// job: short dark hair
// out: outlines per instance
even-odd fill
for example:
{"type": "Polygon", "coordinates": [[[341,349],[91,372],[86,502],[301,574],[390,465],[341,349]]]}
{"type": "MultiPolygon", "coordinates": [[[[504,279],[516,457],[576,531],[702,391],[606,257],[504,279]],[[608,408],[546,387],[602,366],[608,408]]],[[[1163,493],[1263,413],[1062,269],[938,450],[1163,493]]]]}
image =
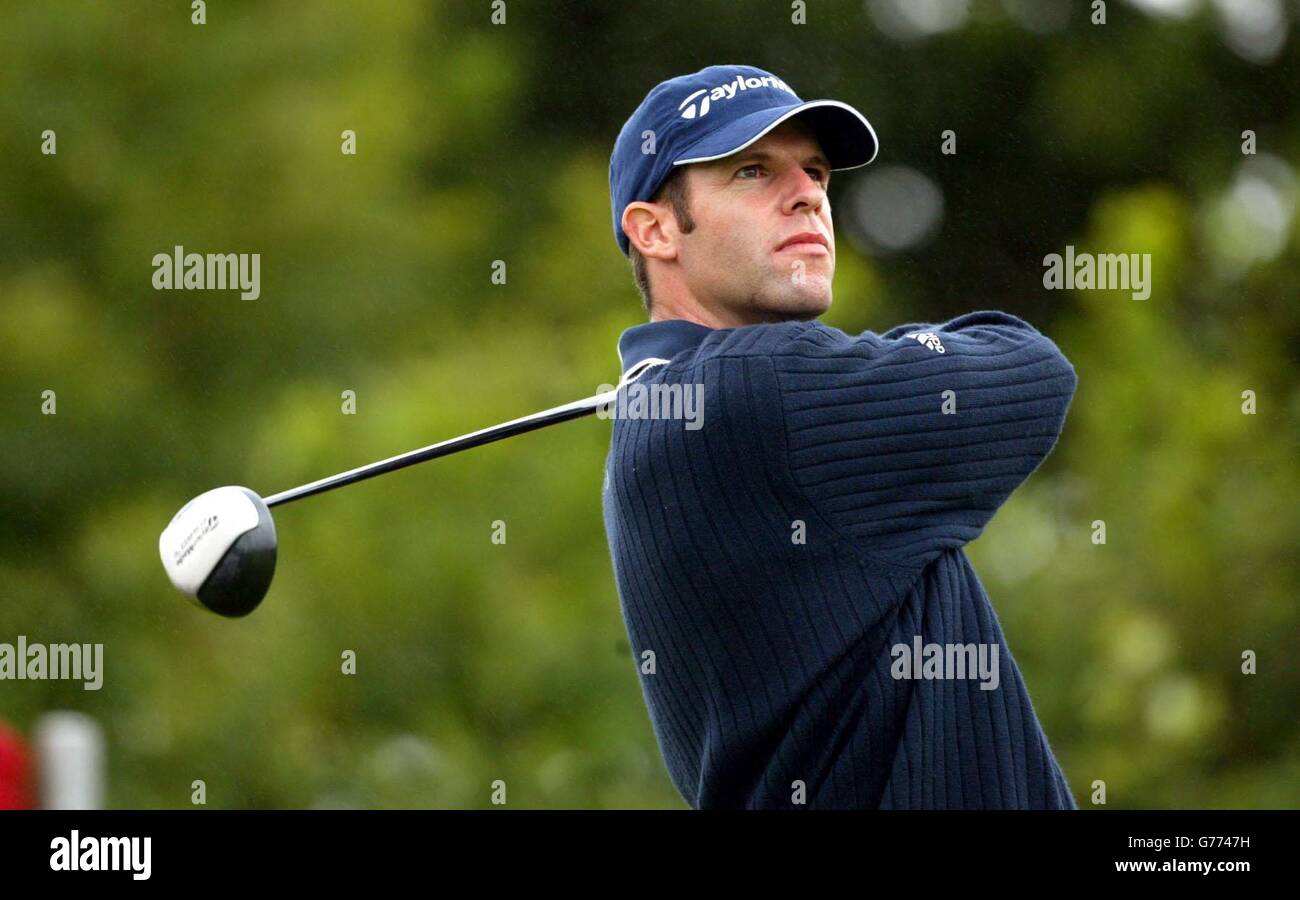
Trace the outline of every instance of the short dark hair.
{"type": "MultiPolygon", "coordinates": [[[[674,168],[652,198],[652,202],[669,204],[672,210],[680,231],[684,233],[691,233],[696,228],[690,212],[689,185],[686,175],[686,165],[674,168]]],[[[648,314],[652,310],[653,301],[645,259],[629,241],[629,257],[632,265],[633,275],[645,309],[648,314]]]]}

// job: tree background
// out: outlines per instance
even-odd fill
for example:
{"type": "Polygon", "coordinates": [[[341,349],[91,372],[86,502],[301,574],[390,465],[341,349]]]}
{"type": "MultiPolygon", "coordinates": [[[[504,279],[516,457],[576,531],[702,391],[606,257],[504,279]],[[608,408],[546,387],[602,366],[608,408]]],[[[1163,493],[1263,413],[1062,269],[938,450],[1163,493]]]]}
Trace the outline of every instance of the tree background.
{"type": "Polygon", "coordinates": [[[865,112],[882,139],[875,164],[833,177],[839,269],[830,324],[854,333],[993,307],[1024,317],[1053,338],[1077,367],[1080,384],[1059,448],[968,549],[1004,626],[1044,726],[1082,807],[1104,779],[1110,807],[1294,807],[1300,805],[1297,639],[1300,252],[1295,165],[1300,156],[1300,4],[1278,0],[1113,0],[1099,25],[1089,4],[1064,0],[852,0],[592,3],[509,0],[503,25],[486,2],[210,2],[198,26],[187,3],[65,1],[0,10],[0,439],[0,642],[103,642],[105,683],[0,681],[0,716],[24,731],[47,709],[78,709],[97,717],[107,735],[110,806],[188,807],[192,780],[205,779],[210,807],[486,807],[496,778],[517,807],[683,807],[658,754],[623,627],[600,515],[600,486],[609,425],[584,419],[279,509],[280,567],[267,602],[247,620],[225,621],[195,609],[172,590],[158,562],[157,533],[188,498],[218,484],[247,484],[262,494],[592,393],[617,375],[616,338],[644,316],[610,223],[607,158],[620,125],[656,82],[715,63],[749,63],[778,73],[806,98],[838,97],[865,112]],[[152,289],[152,257],[179,244],[194,252],[260,252],[262,295],[152,289]],[[1153,254],[1153,293],[1045,290],[1043,257],[1065,249],[1153,254]],[[340,153],[342,130],[357,132],[356,156],[340,153]],[[356,651],[357,675],[340,674],[342,651],[356,651]],[[340,414],[342,391],[356,391],[357,414],[340,414]],[[490,283],[493,260],[507,262],[507,284],[490,283]],[[1258,675],[1241,673],[1243,651],[1258,654],[1258,675]],[[44,390],[57,392],[57,415],[41,414],[44,390]],[[44,130],[56,132],[57,155],[40,153],[44,130]],[[507,522],[507,544],[490,542],[493,521],[507,522]],[[1093,521],[1106,521],[1107,543],[1092,543],[1093,521]],[[1245,390],[1256,392],[1257,414],[1242,414],[1245,390]],[[955,133],[957,153],[941,153],[943,131],[955,133]]]}

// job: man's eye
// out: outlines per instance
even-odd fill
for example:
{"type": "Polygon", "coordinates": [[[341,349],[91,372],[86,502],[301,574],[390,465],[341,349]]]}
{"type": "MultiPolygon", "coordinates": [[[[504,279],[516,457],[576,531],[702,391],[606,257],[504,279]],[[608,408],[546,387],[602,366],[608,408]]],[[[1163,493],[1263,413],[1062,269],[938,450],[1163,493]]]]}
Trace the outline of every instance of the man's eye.
{"type": "Polygon", "coordinates": [[[811,168],[807,170],[818,182],[824,183],[826,179],[826,175],[819,169],[811,168]]]}
{"type": "Polygon", "coordinates": [[[755,165],[750,165],[743,167],[736,172],[737,176],[743,176],[747,172],[752,171],[756,172],[761,169],[761,166],[755,165]]]}

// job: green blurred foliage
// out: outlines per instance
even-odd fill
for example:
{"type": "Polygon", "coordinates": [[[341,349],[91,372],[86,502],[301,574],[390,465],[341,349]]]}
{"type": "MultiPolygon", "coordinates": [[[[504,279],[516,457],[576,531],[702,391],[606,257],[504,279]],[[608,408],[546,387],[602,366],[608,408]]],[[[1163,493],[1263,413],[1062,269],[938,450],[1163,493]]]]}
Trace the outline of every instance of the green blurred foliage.
{"type": "MultiPolygon", "coordinates": [[[[643,318],[629,272],[610,235],[607,155],[623,119],[658,80],[717,62],[748,62],[776,71],[808,97],[838,96],[868,113],[883,138],[882,160],[925,171],[945,192],[944,225],[928,244],[881,259],[841,236],[833,324],[854,332],[993,307],[1024,316],[1060,343],[1079,371],[1080,386],[1058,451],[970,548],[1080,805],[1102,779],[1113,807],[1300,806],[1297,613],[1300,228],[1273,255],[1225,266],[1259,243],[1227,200],[1241,163],[1241,130],[1255,129],[1262,150],[1293,165],[1300,157],[1300,40],[1268,66],[1244,62],[1223,47],[1212,15],[1160,22],[1116,1],[1105,28],[1089,25],[1078,3],[1064,31],[1033,35],[983,1],[963,29],[908,44],[885,39],[856,0],[821,0],[796,27],[786,3],[509,3],[507,25],[490,25],[490,3],[209,2],[207,25],[191,25],[187,4],[69,2],[6,5],[0,13],[0,357],[3,464],[0,479],[0,641],[104,642],[105,688],[95,693],[68,682],[0,682],[0,715],[26,730],[48,708],[78,708],[99,717],[109,735],[112,806],[185,807],[200,777],[213,807],[486,807],[496,778],[517,807],[683,807],[659,759],[618,608],[598,503],[608,426],[592,419],[514,439],[279,510],[280,571],[266,604],[247,620],[221,621],[178,600],[157,563],[157,534],[184,500],[216,484],[247,484],[262,494],[594,392],[616,375],[616,336],[643,318]],[[1142,303],[1121,292],[1046,292],[1041,259],[1070,243],[1082,251],[1152,253],[1155,291],[1142,303]],[[200,252],[260,252],[263,295],[152,290],[152,256],[179,244],[200,252]],[[960,135],[956,157],[938,152],[944,128],[960,135]],[[340,154],[342,130],[357,131],[358,155],[340,154]],[[340,414],[341,391],[357,391],[357,415],[340,414]],[[38,152],[44,129],[57,132],[57,156],[38,152]],[[45,389],[57,391],[57,416],[39,412],[45,389]],[[1259,674],[1241,674],[1242,651],[1258,654],[1259,674]],[[507,284],[489,282],[494,259],[508,263],[507,284]],[[357,653],[357,675],[340,674],[343,651],[357,653]],[[1242,415],[1242,391],[1257,393],[1258,414],[1242,415]],[[507,544],[490,542],[493,521],[507,522],[507,544]],[[1106,522],[1107,543],[1091,542],[1093,521],[1106,522]]],[[[837,174],[831,197],[837,205],[869,170],[837,174]]]]}

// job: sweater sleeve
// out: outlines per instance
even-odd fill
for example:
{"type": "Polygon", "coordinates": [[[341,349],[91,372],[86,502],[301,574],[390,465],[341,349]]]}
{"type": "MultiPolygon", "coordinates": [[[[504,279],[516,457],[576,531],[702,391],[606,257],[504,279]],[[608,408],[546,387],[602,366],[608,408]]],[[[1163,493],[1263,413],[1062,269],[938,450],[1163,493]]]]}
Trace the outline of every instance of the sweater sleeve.
{"type": "Polygon", "coordinates": [[[786,444],[795,483],[834,527],[870,554],[909,567],[925,565],[946,549],[960,547],[978,536],[1004,501],[1045,459],[1057,441],[1078,380],[1071,364],[1053,342],[1023,320],[1002,312],[972,312],[938,325],[916,324],[853,336],[818,323],[802,330],[773,353],[785,424],[786,444]]]}

